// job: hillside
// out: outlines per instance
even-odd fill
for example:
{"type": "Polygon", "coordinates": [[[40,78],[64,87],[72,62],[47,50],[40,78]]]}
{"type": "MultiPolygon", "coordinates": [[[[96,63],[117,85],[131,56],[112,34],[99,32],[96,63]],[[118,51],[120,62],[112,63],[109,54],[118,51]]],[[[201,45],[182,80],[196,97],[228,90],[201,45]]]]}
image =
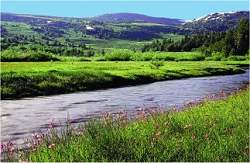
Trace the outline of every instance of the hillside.
{"type": "Polygon", "coordinates": [[[64,17],[46,16],[21,14],[5,13],[1,13],[1,48],[5,49],[11,46],[15,46],[21,44],[35,44],[52,46],[57,47],[67,46],[68,47],[77,47],[81,48],[90,45],[96,47],[109,48],[113,47],[128,48],[139,48],[142,44],[138,46],[137,42],[142,42],[151,41],[154,39],[166,38],[173,34],[178,37],[182,35],[201,33],[208,31],[214,31],[218,32],[225,31],[230,28],[234,28],[240,19],[248,19],[249,13],[248,11],[239,11],[241,12],[229,13],[218,13],[210,14],[204,17],[183,24],[184,21],[180,19],[162,18],[153,17],[139,14],[129,13],[125,13],[105,14],[100,16],[89,18],[76,18],[64,17]]]}
{"type": "Polygon", "coordinates": [[[180,25],[185,21],[180,19],[163,18],[148,16],[140,14],[132,13],[115,13],[113,14],[106,14],[91,18],[91,19],[89,20],[96,21],[107,23],[123,23],[134,22],[151,23],[161,24],[168,25],[180,25]]]}
{"type": "Polygon", "coordinates": [[[249,19],[249,11],[241,11],[237,12],[219,13],[212,13],[200,18],[198,18],[190,22],[185,23],[183,26],[185,28],[198,31],[215,31],[220,32],[225,31],[230,28],[234,28],[240,19],[249,19]]]}

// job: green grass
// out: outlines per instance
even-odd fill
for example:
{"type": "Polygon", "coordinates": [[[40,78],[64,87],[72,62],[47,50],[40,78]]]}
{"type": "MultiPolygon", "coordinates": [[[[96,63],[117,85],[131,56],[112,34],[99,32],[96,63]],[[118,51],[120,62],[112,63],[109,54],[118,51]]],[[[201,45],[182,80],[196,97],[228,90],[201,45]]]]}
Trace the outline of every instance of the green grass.
{"type": "Polygon", "coordinates": [[[19,35],[19,34],[22,35],[29,35],[38,37],[39,35],[38,33],[32,30],[32,26],[29,25],[24,23],[20,23],[10,22],[3,21],[1,22],[3,27],[6,28],[6,29],[9,33],[19,35]]]}
{"type": "Polygon", "coordinates": [[[165,34],[167,33],[161,33],[161,35],[162,37],[167,39],[171,39],[176,42],[178,41],[182,41],[180,40],[184,38],[184,37],[185,36],[181,35],[169,33],[165,34]]]}
{"type": "MultiPolygon", "coordinates": [[[[139,110],[139,115],[136,120],[131,121],[127,121],[126,113],[122,113],[118,116],[112,117],[107,115],[101,120],[92,121],[84,126],[80,126],[78,129],[74,129],[69,126],[59,134],[53,127],[50,135],[45,137],[39,146],[32,146],[33,151],[31,149],[23,153],[21,160],[27,160],[37,162],[62,161],[66,162],[71,161],[106,161],[137,161],[141,162],[146,161],[154,162],[159,161],[231,161],[249,161],[249,89],[219,100],[210,100],[179,112],[157,112],[149,111],[150,115],[139,110]]],[[[37,142],[36,138],[31,144],[37,142]]]]}
{"type": "Polygon", "coordinates": [[[201,52],[144,52],[146,53],[138,52],[139,51],[135,52],[130,50],[124,49],[112,49],[110,50],[106,50],[106,54],[97,56],[98,57],[94,58],[95,60],[110,61],[153,61],[157,60],[166,61],[200,61],[205,60],[205,55],[200,53],[201,52]]]}
{"type": "Polygon", "coordinates": [[[246,63],[246,61],[230,62],[217,62],[213,61],[209,62],[171,62],[155,61],[153,62],[1,62],[1,97],[2,99],[44,95],[56,94],[72,92],[105,88],[115,87],[129,85],[146,83],[163,80],[179,79],[181,78],[215,75],[232,74],[242,72],[242,70],[236,66],[240,63],[246,63]]]}
{"type": "Polygon", "coordinates": [[[232,56],[228,57],[218,56],[208,57],[204,54],[198,51],[188,52],[145,52],[143,53],[139,51],[134,51],[126,49],[116,49],[112,48],[110,49],[106,49],[104,55],[96,55],[98,56],[91,58],[94,60],[99,61],[97,60],[106,61],[153,61],[157,60],[164,61],[201,61],[205,60],[216,61],[240,61],[249,60],[249,57],[245,56],[232,56]]]}
{"type": "MultiPolygon", "coordinates": [[[[81,53],[77,53],[78,56],[64,56],[68,53],[60,54],[56,54],[47,52],[51,48],[45,47],[48,49],[42,48],[37,48],[40,50],[34,50],[34,47],[28,45],[26,46],[17,47],[4,50],[1,54],[1,62],[22,62],[35,61],[33,62],[42,61],[73,61],[205,61],[203,60],[212,61],[240,61],[249,60],[249,56],[231,56],[227,58],[220,55],[213,55],[212,57],[208,57],[200,52],[196,51],[192,52],[143,52],[126,49],[107,48],[103,49],[93,49],[94,56],[91,55],[87,56],[86,52],[91,51],[89,50],[81,51],[81,53]]],[[[111,40],[109,42],[114,45],[111,40]]],[[[120,41],[116,41],[117,45],[120,41]]],[[[134,43],[130,42],[135,45],[138,43],[134,43]]]]}
{"type": "Polygon", "coordinates": [[[142,61],[155,60],[172,61],[201,61],[205,59],[205,55],[202,54],[198,52],[154,52],[156,53],[151,52],[147,52],[145,53],[134,55],[132,56],[132,60],[142,61]]]}
{"type": "Polygon", "coordinates": [[[129,40],[113,39],[107,40],[103,39],[99,39],[96,38],[92,39],[86,39],[85,42],[92,47],[99,49],[100,48],[115,48],[120,49],[118,48],[125,49],[133,49],[140,50],[145,44],[150,43],[152,42],[150,41],[133,41],[129,40]]]}
{"type": "MultiPolygon", "coordinates": [[[[134,51],[126,49],[122,49],[108,48],[102,51],[106,54],[100,54],[101,52],[100,50],[96,50],[96,55],[92,57],[82,56],[81,57],[77,56],[72,56],[70,57],[51,53],[39,50],[37,51],[27,50],[23,50],[12,48],[14,49],[8,49],[3,51],[0,56],[1,56],[1,61],[4,62],[20,62],[35,61],[33,62],[42,61],[49,61],[54,60],[54,61],[58,60],[63,61],[84,61],[88,60],[101,61],[153,61],[157,60],[166,61],[200,61],[205,60],[205,55],[200,53],[201,52],[147,52],[143,53],[138,51],[134,51]]],[[[236,59],[239,60],[239,59],[235,57],[231,59],[232,60],[236,59]]],[[[246,60],[246,58],[241,58],[241,60],[246,60]]],[[[29,49],[29,47],[26,48],[29,49]]]]}
{"type": "Polygon", "coordinates": [[[2,52],[1,53],[1,58],[0,58],[2,62],[27,62],[48,61],[59,61],[59,57],[56,56],[50,53],[39,51],[36,52],[32,51],[27,51],[25,52],[12,50],[10,49],[11,50],[6,50],[2,52]]]}

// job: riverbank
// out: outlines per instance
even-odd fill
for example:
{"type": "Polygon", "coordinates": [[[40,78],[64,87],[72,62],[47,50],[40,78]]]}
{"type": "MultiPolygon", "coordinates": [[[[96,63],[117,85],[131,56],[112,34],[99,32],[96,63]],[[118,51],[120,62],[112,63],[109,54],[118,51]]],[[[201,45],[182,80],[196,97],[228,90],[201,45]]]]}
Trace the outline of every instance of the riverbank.
{"type": "Polygon", "coordinates": [[[136,119],[132,121],[128,119],[126,113],[122,112],[113,116],[109,114],[104,115],[102,119],[89,122],[87,125],[74,129],[68,124],[64,131],[58,133],[51,123],[51,131],[50,135],[35,134],[33,140],[30,144],[30,150],[22,153],[21,160],[38,161],[135,161],[249,161],[249,88],[237,92],[228,96],[223,91],[218,97],[208,97],[202,102],[198,104],[188,104],[183,111],[178,112],[174,108],[171,112],[156,111],[152,109],[146,110],[137,110],[138,115],[136,119]]]}
{"type": "Polygon", "coordinates": [[[23,97],[31,97],[43,95],[49,95],[67,93],[79,91],[91,90],[108,88],[132,85],[150,83],[150,82],[176,79],[192,77],[233,74],[244,72],[243,69],[236,67],[240,65],[247,65],[249,61],[213,61],[191,62],[165,62],[158,61],[154,62],[14,62],[10,63],[6,62],[1,62],[1,99],[15,99],[23,97]]]}

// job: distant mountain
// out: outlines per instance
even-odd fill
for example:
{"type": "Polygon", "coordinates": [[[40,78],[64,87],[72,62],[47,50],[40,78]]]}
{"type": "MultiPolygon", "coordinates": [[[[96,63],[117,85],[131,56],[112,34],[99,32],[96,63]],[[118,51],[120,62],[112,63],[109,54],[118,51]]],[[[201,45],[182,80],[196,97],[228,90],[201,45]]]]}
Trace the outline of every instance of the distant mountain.
{"type": "Polygon", "coordinates": [[[31,24],[40,23],[38,24],[43,23],[47,23],[47,21],[50,21],[54,19],[54,17],[45,16],[41,16],[35,15],[37,16],[31,15],[22,14],[6,13],[1,13],[1,21],[18,22],[31,24]]]}
{"type": "Polygon", "coordinates": [[[90,18],[90,20],[95,21],[107,23],[122,23],[137,22],[152,23],[168,25],[180,25],[184,23],[184,21],[180,19],[164,18],[155,17],[143,15],[142,14],[130,13],[116,13],[112,14],[106,14],[95,17],[90,18]]]}
{"type": "Polygon", "coordinates": [[[185,23],[183,26],[185,28],[191,29],[197,31],[215,31],[219,32],[228,30],[229,28],[233,28],[236,26],[240,19],[249,19],[249,11],[240,11],[238,12],[219,13],[217,13],[209,14],[209,15],[196,19],[193,20],[193,21],[185,23]]]}
{"type": "Polygon", "coordinates": [[[114,39],[138,41],[147,40],[151,40],[157,38],[164,38],[166,34],[174,34],[183,35],[201,33],[208,31],[225,31],[236,26],[240,19],[249,19],[249,11],[239,11],[241,12],[227,13],[218,13],[210,14],[201,18],[185,23],[182,19],[160,18],[132,13],[125,13],[105,14],[100,16],[89,18],[79,18],[61,17],[23,14],[5,13],[1,13],[1,37],[7,40],[12,40],[13,44],[34,42],[35,39],[39,42],[54,44],[58,44],[58,42],[65,43],[72,45],[92,44],[99,41],[104,41],[114,39]]]}

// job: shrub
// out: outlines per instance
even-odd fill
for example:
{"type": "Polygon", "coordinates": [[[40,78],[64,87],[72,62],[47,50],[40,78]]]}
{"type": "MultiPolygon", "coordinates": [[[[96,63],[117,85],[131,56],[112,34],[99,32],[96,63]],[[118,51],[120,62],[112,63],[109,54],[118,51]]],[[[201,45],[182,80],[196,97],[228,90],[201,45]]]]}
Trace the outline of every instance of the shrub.
{"type": "Polygon", "coordinates": [[[208,57],[204,60],[209,61],[221,61],[222,57],[216,56],[212,56],[214,57],[208,57]]]}
{"type": "Polygon", "coordinates": [[[240,61],[248,59],[247,58],[247,56],[231,56],[227,58],[227,60],[234,61],[240,61]]]}
{"type": "Polygon", "coordinates": [[[115,51],[111,51],[110,53],[104,55],[105,59],[105,60],[110,61],[129,61],[131,59],[132,51],[126,50],[113,50],[115,51]]]}
{"type": "Polygon", "coordinates": [[[152,67],[150,68],[156,68],[157,69],[165,64],[164,63],[163,61],[154,60],[156,61],[151,61],[151,63],[152,67]]]}
{"type": "Polygon", "coordinates": [[[23,52],[12,50],[5,50],[1,55],[1,61],[4,62],[20,62],[24,61],[24,62],[41,61],[58,61],[59,59],[50,53],[43,52],[39,51],[37,52],[31,51],[23,52]]]}
{"type": "MultiPolygon", "coordinates": [[[[205,59],[205,55],[201,53],[195,52],[143,52],[145,53],[139,52],[134,52],[130,50],[116,50],[112,49],[104,55],[101,57],[104,57],[100,60],[113,61],[150,61],[154,60],[171,61],[200,61],[205,59]]],[[[98,56],[96,57],[100,57],[102,56],[98,56]]]]}

